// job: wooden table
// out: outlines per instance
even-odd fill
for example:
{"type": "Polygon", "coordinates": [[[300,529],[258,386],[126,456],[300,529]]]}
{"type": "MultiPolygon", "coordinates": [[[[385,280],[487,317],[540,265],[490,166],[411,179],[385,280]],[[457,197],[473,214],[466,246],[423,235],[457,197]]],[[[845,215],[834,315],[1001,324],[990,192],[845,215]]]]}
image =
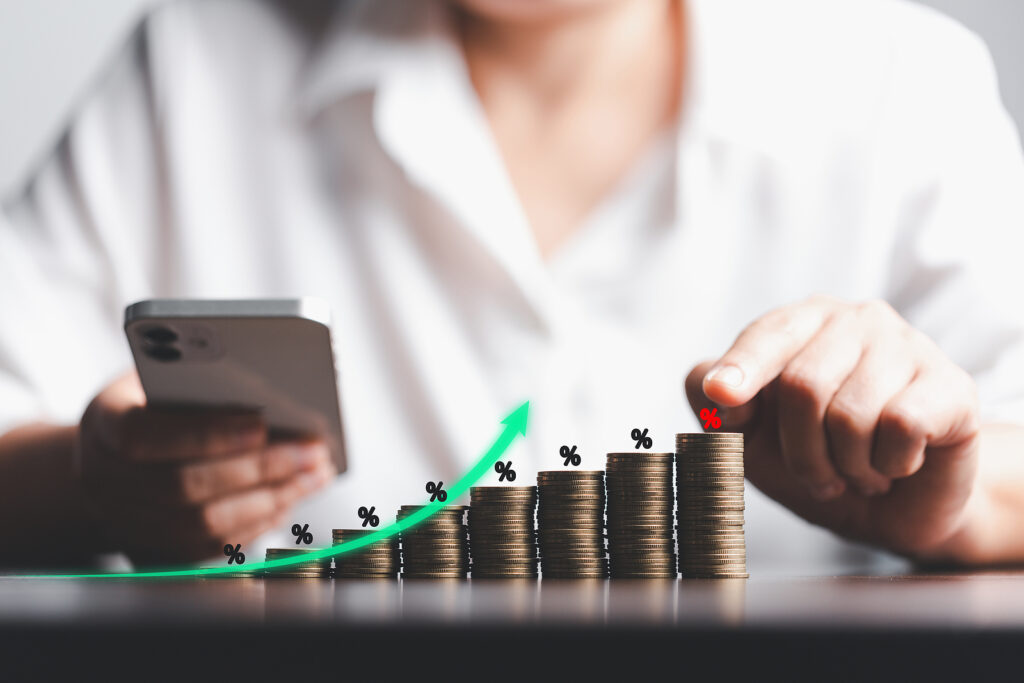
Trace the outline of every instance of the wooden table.
{"type": "Polygon", "coordinates": [[[1000,673],[1007,680],[1024,680],[1024,573],[986,574],[811,578],[759,578],[713,581],[446,581],[366,582],[275,579],[117,580],[33,580],[0,578],[0,681],[40,680],[59,676],[66,680],[177,680],[273,680],[308,676],[317,680],[505,680],[607,680],[692,681],[739,678],[754,680],[977,680],[1000,673]]]}

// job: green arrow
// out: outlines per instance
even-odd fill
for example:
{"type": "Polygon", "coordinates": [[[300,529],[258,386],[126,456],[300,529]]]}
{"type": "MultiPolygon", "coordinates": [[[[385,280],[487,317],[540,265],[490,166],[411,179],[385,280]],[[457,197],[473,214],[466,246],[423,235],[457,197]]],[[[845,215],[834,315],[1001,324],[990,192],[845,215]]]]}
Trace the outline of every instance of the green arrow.
{"type": "Polygon", "coordinates": [[[529,410],[529,404],[528,400],[501,421],[507,427],[506,431],[512,430],[513,435],[517,434],[526,435],[527,431],[528,416],[529,410]]]}
{"type": "MultiPolygon", "coordinates": [[[[421,522],[446,506],[440,500],[426,503],[421,509],[401,520],[366,535],[338,545],[293,557],[253,563],[244,570],[273,569],[302,563],[317,559],[337,556],[393,536],[421,522]]],[[[530,402],[526,401],[500,422],[506,426],[492,445],[469,472],[448,488],[448,495],[458,498],[490,471],[499,458],[504,454],[518,436],[526,434],[530,402]]],[[[227,565],[216,567],[118,573],[84,574],[45,574],[17,576],[11,578],[166,578],[211,575],[238,572],[239,568],[227,565]]]]}

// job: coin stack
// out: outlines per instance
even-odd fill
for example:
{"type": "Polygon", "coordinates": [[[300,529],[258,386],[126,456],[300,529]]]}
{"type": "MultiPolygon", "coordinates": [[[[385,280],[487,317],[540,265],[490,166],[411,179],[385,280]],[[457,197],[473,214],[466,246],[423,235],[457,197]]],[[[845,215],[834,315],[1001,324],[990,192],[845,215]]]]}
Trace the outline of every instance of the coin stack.
{"type": "Polygon", "coordinates": [[[534,578],[538,577],[536,532],[534,516],[537,498],[537,488],[533,486],[486,486],[471,488],[471,502],[469,513],[470,552],[472,560],[472,577],[477,578],[534,578]]]}
{"type": "Polygon", "coordinates": [[[703,578],[747,578],[744,529],[744,488],[743,435],[738,433],[677,434],[678,532],[681,569],[684,577],[703,578]]]}
{"type": "Polygon", "coordinates": [[[673,529],[674,498],[673,481],[673,453],[629,452],[631,453],[608,453],[606,470],[608,503],[608,536],[610,571],[612,578],[676,578],[677,567],[673,529]]]}
{"type": "MultiPolygon", "coordinates": [[[[264,570],[266,576],[278,578],[331,578],[331,562],[332,558],[328,556],[315,558],[296,564],[275,568],[268,568],[264,570]]],[[[270,561],[306,555],[319,551],[321,549],[293,547],[295,548],[267,548],[266,553],[266,561],[270,561]]]]}
{"type": "MultiPolygon", "coordinates": [[[[397,575],[400,563],[397,538],[392,536],[351,551],[334,556],[336,578],[365,579],[394,579],[397,575]]],[[[335,546],[360,538],[377,530],[371,529],[332,529],[333,542],[335,546]]]]}
{"type": "Polygon", "coordinates": [[[538,472],[538,536],[543,577],[554,579],[606,578],[608,566],[605,548],[604,525],[605,492],[603,471],[556,470],[538,472]]]}
{"type": "MultiPolygon", "coordinates": [[[[430,516],[400,533],[403,578],[456,578],[465,579],[469,568],[469,551],[465,518],[466,506],[448,506],[438,510],[430,516]]],[[[424,507],[419,505],[405,505],[398,511],[398,521],[402,521],[424,507]]]]}

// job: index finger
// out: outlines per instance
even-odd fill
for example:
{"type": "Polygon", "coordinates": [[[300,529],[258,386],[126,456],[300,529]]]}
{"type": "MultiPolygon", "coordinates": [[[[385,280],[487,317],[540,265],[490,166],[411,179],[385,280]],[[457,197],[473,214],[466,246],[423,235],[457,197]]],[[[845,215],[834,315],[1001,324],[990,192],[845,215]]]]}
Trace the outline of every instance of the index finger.
{"type": "Polygon", "coordinates": [[[733,407],[747,403],[763,388],[779,375],[789,362],[811,339],[821,328],[829,316],[832,304],[824,298],[817,298],[778,309],[763,316],[743,330],[730,348],[714,365],[703,379],[703,391],[708,398],[722,406],[733,407]]]}
{"type": "Polygon", "coordinates": [[[228,456],[260,449],[267,443],[267,432],[264,422],[258,413],[237,411],[159,409],[136,407],[123,414],[118,434],[116,449],[119,454],[128,459],[143,462],[175,461],[228,456]]]}

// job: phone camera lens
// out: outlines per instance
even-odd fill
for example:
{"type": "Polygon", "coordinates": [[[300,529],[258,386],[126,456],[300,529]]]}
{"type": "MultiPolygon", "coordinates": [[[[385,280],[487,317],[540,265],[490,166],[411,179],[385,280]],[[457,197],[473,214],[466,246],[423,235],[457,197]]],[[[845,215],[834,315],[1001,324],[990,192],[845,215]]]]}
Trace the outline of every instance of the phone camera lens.
{"type": "Polygon", "coordinates": [[[150,357],[161,362],[173,362],[182,359],[182,352],[178,349],[172,346],[154,346],[145,349],[145,353],[150,357]]]}
{"type": "Polygon", "coordinates": [[[143,331],[143,336],[146,341],[155,344],[167,344],[172,343],[178,340],[178,335],[172,330],[166,327],[153,327],[143,331]]]}

